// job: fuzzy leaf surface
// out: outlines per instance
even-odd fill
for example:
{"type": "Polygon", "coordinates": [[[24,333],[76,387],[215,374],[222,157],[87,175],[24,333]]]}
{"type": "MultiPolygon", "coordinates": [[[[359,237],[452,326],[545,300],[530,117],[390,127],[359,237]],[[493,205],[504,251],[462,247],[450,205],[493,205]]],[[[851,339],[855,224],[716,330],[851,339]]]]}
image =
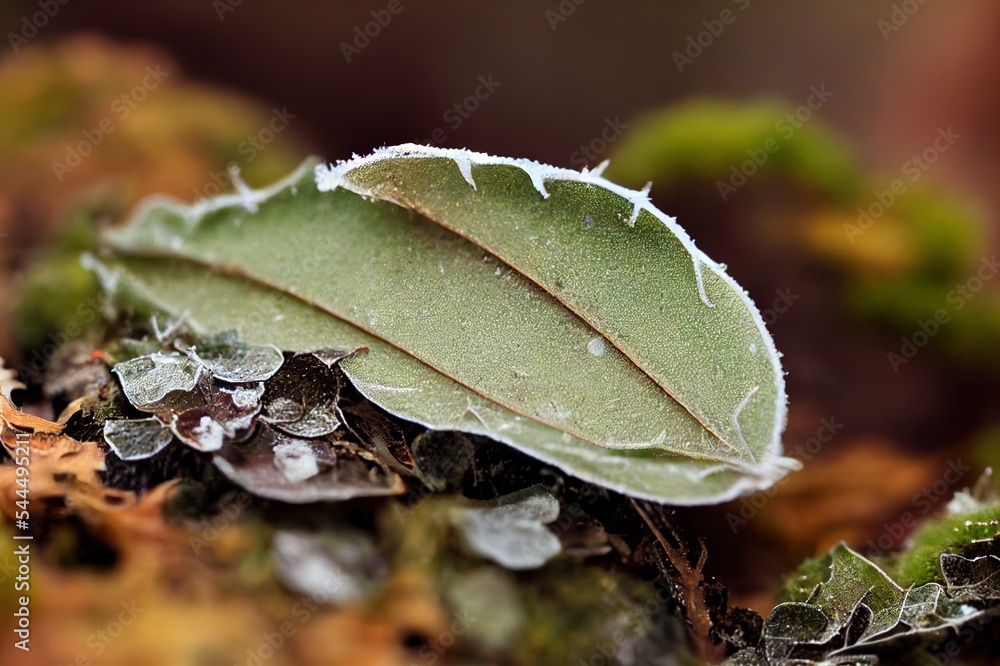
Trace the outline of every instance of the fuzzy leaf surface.
{"type": "Polygon", "coordinates": [[[595,175],[465,152],[403,147],[328,169],[310,164],[267,190],[221,197],[190,207],[163,200],[148,202],[125,229],[108,234],[109,253],[96,265],[108,289],[185,319],[198,331],[237,330],[245,341],[292,351],[326,348],[370,350],[342,361],[343,371],[363,395],[397,416],[435,428],[490,436],[584,479],[636,497],[680,504],[710,503],[769,486],[795,465],[781,456],[780,435],[786,411],[783,378],[770,336],[745,293],[640,192],[623,189],[595,175]]]}

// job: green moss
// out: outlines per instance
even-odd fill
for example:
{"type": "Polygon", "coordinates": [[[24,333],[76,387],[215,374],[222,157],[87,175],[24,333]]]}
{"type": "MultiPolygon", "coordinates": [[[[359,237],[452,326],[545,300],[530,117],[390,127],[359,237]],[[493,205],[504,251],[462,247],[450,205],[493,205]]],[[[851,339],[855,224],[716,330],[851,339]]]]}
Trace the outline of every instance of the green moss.
{"type": "MultiPolygon", "coordinates": [[[[857,253],[842,253],[839,257],[849,272],[849,291],[851,302],[862,314],[896,324],[909,332],[915,321],[932,316],[939,309],[945,309],[953,320],[942,332],[941,341],[984,323],[983,313],[958,312],[954,301],[949,299],[949,293],[978,271],[980,259],[978,252],[984,242],[979,213],[966,202],[936,191],[921,189],[904,192],[886,215],[873,221],[869,231],[877,224],[883,234],[890,229],[899,232],[889,237],[904,236],[912,247],[910,260],[897,264],[895,270],[874,272],[857,263],[857,253]]],[[[865,233],[854,238],[854,244],[876,242],[878,233],[865,233]]]]}
{"type": "Polygon", "coordinates": [[[766,100],[744,103],[713,99],[696,99],[650,115],[637,121],[628,130],[611,159],[608,175],[613,180],[639,187],[652,177],[658,189],[693,180],[729,182],[733,168],[752,158],[748,150],[756,154],[761,174],[776,173],[808,190],[817,190],[836,200],[844,200],[857,195],[860,185],[854,154],[843,139],[815,119],[803,124],[785,117],[795,112],[796,106],[788,101],[766,100]]]}
{"type": "MultiPolygon", "coordinates": [[[[655,112],[634,122],[618,142],[607,175],[612,179],[637,188],[652,178],[657,193],[685,188],[709,193],[752,170],[747,180],[748,188],[778,178],[795,193],[805,193],[809,208],[800,215],[804,251],[827,261],[842,272],[842,292],[850,308],[867,319],[888,324],[910,336],[921,322],[943,309],[949,318],[930,345],[951,356],[969,359],[994,358],[995,341],[1000,335],[1000,294],[993,284],[974,298],[958,300],[954,290],[975,275],[980,266],[985,227],[983,210],[968,199],[941,191],[900,172],[878,174],[865,172],[852,146],[815,116],[797,127],[785,117],[795,109],[793,102],[767,99],[748,102],[696,99],[655,112]],[[905,188],[886,207],[875,195],[886,191],[897,179],[905,188]],[[757,154],[759,163],[766,152],[764,164],[741,169],[741,165],[757,154]]],[[[776,209],[770,199],[746,200],[747,205],[764,207],[758,213],[773,218],[776,209]]]]}
{"type": "Polygon", "coordinates": [[[107,213],[102,205],[81,210],[72,217],[57,246],[36,262],[20,286],[17,302],[11,315],[11,331],[16,343],[27,357],[34,351],[40,352],[43,357],[50,357],[56,348],[69,340],[78,339],[102,323],[98,282],[93,273],[81,264],[80,257],[82,252],[93,249],[96,244],[95,220],[107,213]]]}
{"type": "Polygon", "coordinates": [[[939,564],[940,554],[953,553],[961,554],[968,550],[973,541],[992,538],[1000,532],[1000,506],[989,506],[967,513],[946,516],[926,522],[912,537],[912,546],[886,567],[888,573],[903,587],[931,582],[944,583],[939,564]]]}

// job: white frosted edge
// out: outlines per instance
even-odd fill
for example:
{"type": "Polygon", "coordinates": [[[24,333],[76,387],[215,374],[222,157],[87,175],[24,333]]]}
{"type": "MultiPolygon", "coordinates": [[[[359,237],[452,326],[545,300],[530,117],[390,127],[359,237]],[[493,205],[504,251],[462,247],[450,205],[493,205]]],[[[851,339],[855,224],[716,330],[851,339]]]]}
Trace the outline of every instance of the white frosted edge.
{"type": "Polygon", "coordinates": [[[589,170],[585,167],[582,173],[588,173],[593,176],[601,176],[606,169],[610,164],[610,159],[605,159],[594,168],[589,170]]]}
{"type": "MultiPolygon", "coordinates": [[[[470,402],[465,411],[475,417],[459,427],[455,422],[440,422],[416,418],[412,413],[400,413],[390,404],[380,404],[390,413],[428,428],[438,430],[459,430],[470,434],[487,436],[543,462],[567,471],[570,475],[582,480],[634,498],[675,505],[703,505],[720,503],[770,488],[787,473],[801,468],[801,463],[794,459],[776,455],[766,459],[763,464],[751,465],[737,461],[706,460],[703,469],[693,468],[699,460],[691,458],[670,466],[682,475],[701,480],[718,473],[735,472],[741,476],[718,493],[699,496],[693,500],[669,496],[660,490],[612,482],[597,474],[575,467],[569,471],[566,462],[549,453],[548,449],[556,442],[555,437],[564,438],[567,434],[553,428],[553,439],[542,448],[522,446],[518,437],[511,437],[501,430],[490,427],[470,402]]],[[[569,442],[563,441],[558,444],[572,446],[575,457],[607,464],[611,462],[606,454],[587,449],[599,447],[571,436],[569,442]]],[[[357,377],[349,365],[343,367],[344,373],[359,392],[368,399],[377,401],[377,391],[370,391],[372,385],[357,377]]],[[[383,390],[389,387],[378,385],[378,389],[383,390]]],[[[629,459],[622,459],[624,465],[629,459]]],[[[538,424],[548,429],[552,427],[538,424]]]]}
{"type": "Polygon", "coordinates": [[[237,193],[223,194],[207,199],[201,199],[190,206],[170,197],[154,197],[145,202],[149,205],[161,205],[166,204],[177,209],[194,226],[202,215],[231,207],[242,207],[251,212],[256,212],[260,204],[281,192],[299,183],[315,163],[311,159],[306,161],[287,176],[264,188],[256,189],[247,185],[240,179],[238,170],[232,180],[237,193]]]}
{"type": "Polygon", "coordinates": [[[665,225],[691,255],[700,299],[709,307],[714,307],[705,289],[702,271],[706,266],[736,292],[748,308],[760,334],[771,361],[778,399],[781,403],[775,410],[772,438],[766,449],[776,466],[786,470],[798,468],[797,461],[782,457],[781,437],[787,416],[787,400],[784,377],[777,350],[758,309],[745,290],[717,264],[695,246],[694,242],[683,228],[678,225],[675,218],[660,211],[649,199],[650,183],[640,191],[629,189],[603,178],[602,174],[607,165],[607,160],[594,169],[579,171],[543,164],[533,160],[518,158],[498,157],[475,151],[427,146],[409,143],[377,149],[367,156],[354,155],[350,160],[340,161],[335,165],[318,164],[315,168],[315,181],[319,191],[331,191],[343,187],[357,194],[379,198],[376,194],[349,179],[349,172],[361,167],[389,160],[420,158],[443,158],[455,161],[467,182],[475,189],[470,165],[509,165],[524,171],[544,199],[550,197],[543,184],[548,181],[572,181],[590,184],[620,196],[633,205],[633,211],[629,223],[633,225],[642,211],[646,211],[665,225]]]}
{"type": "Polygon", "coordinates": [[[240,168],[236,165],[232,165],[228,170],[230,175],[231,181],[241,200],[241,203],[248,212],[254,213],[258,212],[260,202],[266,199],[266,195],[261,191],[250,188],[240,176],[240,168]]]}

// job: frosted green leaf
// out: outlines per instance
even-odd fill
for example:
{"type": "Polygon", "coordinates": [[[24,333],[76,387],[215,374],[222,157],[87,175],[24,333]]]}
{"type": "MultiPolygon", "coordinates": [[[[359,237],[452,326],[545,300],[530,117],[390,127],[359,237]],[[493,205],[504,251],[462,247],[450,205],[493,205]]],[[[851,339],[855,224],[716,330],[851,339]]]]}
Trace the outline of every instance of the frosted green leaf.
{"type": "Polygon", "coordinates": [[[154,456],[171,443],[174,435],[156,418],[143,419],[131,420],[108,419],[104,425],[104,439],[119,458],[130,461],[141,460],[154,456]]]}
{"type": "Polygon", "coordinates": [[[232,383],[241,383],[262,382],[273,376],[283,364],[284,358],[280,350],[270,345],[234,345],[223,347],[217,350],[204,350],[192,349],[187,353],[207,368],[216,379],[232,383]]]}
{"type": "Polygon", "coordinates": [[[900,621],[912,627],[921,628],[927,625],[928,619],[936,614],[943,590],[939,584],[929,583],[924,585],[907,590],[900,616],[900,621]]]}
{"type": "Polygon", "coordinates": [[[558,537],[544,526],[556,520],[560,510],[558,502],[544,486],[534,486],[499,498],[475,507],[456,509],[452,520],[470,551],[510,569],[519,570],[539,568],[562,551],[558,537]]]}
{"type": "Polygon", "coordinates": [[[177,353],[166,354],[158,352],[117,364],[112,370],[120,379],[124,393],[128,399],[135,407],[144,411],[150,411],[153,406],[160,402],[170,393],[175,391],[190,392],[195,388],[203,368],[197,361],[177,353]]]}
{"type": "MultiPolygon", "coordinates": [[[[819,608],[809,604],[790,602],[778,605],[774,608],[764,628],[764,641],[768,663],[778,664],[791,657],[794,651],[802,645],[819,645],[829,640],[829,617],[819,608]]],[[[838,628],[834,627],[834,634],[838,628]]]]}
{"type": "Polygon", "coordinates": [[[780,434],[785,418],[784,383],[774,346],[754,305],[725,272],[700,252],[676,223],[649,203],[646,191],[626,190],[595,175],[480,154],[411,147],[383,150],[331,169],[307,164],[286,180],[254,194],[255,212],[248,211],[239,196],[223,196],[190,208],[164,201],[149,201],[128,227],[108,235],[109,250],[97,273],[116,294],[179,315],[200,333],[236,329],[242,340],[296,352],[318,349],[368,349],[338,364],[361,394],[396,416],[434,428],[490,436],[583,479],[637,497],[681,504],[712,503],[770,486],[797,464],[781,456],[780,434]]]}
{"type": "MultiPolygon", "coordinates": [[[[674,220],[651,207],[646,194],[621,188],[598,176],[544,166],[524,160],[504,160],[476,153],[403,145],[317,171],[320,189],[342,188],[412,209],[482,248],[547,293],[602,336],[586,339],[586,351],[599,358],[612,346],[693,415],[715,438],[703,440],[704,452],[723,459],[755,461],[755,453],[770,444],[781,427],[784,413],[779,370],[773,345],[742,291],[696,247],[674,220]],[[596,221],[592,229],[580,229],[585,215],[596,221]]],[[[626,448],[659,448],[660,433],[648,432],[634,439],[613,435],[601,444],[626,448]]]]}
{"type": "Polygon", "coordinates": [[[863,633],[864,637],[876,635],[894,627],[899,621],[905,593],[892,579],[875,564],[841,543],[831,551],[831,575],[829,580],[819,586],[809,599],[809,603],[820,606],[830,618],[832,631],[847,624],[859,604],[865,604],[872,612],[872,619],[863,633]]]}

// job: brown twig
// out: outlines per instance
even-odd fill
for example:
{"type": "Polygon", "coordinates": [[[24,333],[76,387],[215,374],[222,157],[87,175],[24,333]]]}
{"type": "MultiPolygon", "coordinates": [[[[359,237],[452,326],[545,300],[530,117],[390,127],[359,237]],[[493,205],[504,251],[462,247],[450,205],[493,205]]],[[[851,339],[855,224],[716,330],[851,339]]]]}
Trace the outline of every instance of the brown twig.
{"type": "Polygon", "coordinates": [[[693,568],[688,558],[689,554],[679,537],[677,547],[673,546],[643,507],[636,500],[631,500],[633,506],[664,550],[669,561],[677,572],[682,591],[682,609],[686,622],[686,626],[699,658],[711,663],[721,662],[725,655],[725,646],[712,640],[711,632],[713,625],[708,604],[706,603],[703,570],[707,560],[708,552],[703,543],[697,564],[693,568]]]}

